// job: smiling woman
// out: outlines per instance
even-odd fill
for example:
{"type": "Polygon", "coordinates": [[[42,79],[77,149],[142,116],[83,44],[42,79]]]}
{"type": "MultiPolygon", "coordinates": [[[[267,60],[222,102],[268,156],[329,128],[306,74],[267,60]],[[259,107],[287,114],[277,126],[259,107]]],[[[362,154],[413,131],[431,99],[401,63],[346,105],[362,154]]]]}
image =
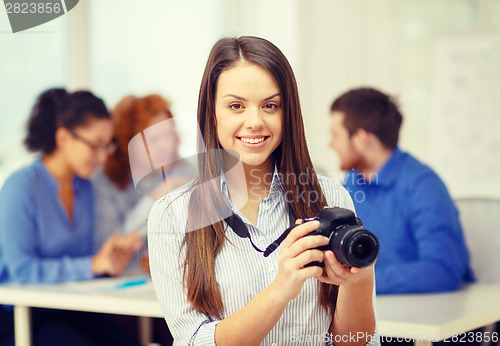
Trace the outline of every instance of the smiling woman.
{"type": "Polygon", "coordinates": [[[207,62],[199,93],[198,120],[201,136],[198,140],[199,155],[197,178],[194,183],[157,201],[148,218],[148,236],[152,279],[168,325],[177,345],[295,344],[297,335],[331,344],[333,338],[352,341],[350,336],[357,335],[357,344],[377,344],[373,306],[373,266],[362,268],[344,268],[331,251],[322,252],[316,248],[329,242],[324,236],[303,237],[319,227],[318,222],[307,222],[293,228],[278,250],[265,257],[259,251],[281,235],[293,220],[314,216],[326,206],[337,206],[354,209],[349,195],[341,186],[323,177],[317,177],[308,154],[295,76],[287,60],[280,50],[267,40],[255,37],[222,38],[213,47],[207,62]],[[240,172],[233,173],[234,156],[239,156],[240,172]],[[283,179],[279,177],[308,175],[307,179],[283,179]],[[324,268],[306,265],[313,261],[324,262],[324,268]],[[313,201],[302,196],[315,196],[313,201]]]}

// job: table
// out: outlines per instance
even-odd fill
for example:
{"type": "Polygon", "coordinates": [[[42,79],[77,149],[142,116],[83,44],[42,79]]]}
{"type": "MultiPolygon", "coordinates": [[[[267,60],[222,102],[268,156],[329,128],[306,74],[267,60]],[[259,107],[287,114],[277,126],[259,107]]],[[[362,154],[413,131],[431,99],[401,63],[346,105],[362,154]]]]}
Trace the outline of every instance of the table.
{"type": "MultiPolygon", "coordinates": [[[[378,332],[383,336],[407,338],[415,339],[415,345],[429,345],[434,341],[439,341],[457,334],[488,325],[500,320],[500,285],[473,284],[453,293],[377,296],[376,305],[378,332]]],[[[83,282],[54,285],[0,285],[0,303],[15,305],[16,346],[29,346],[31,341],[29,317],[30,307],[37,307],[142,316],[143,331],[149,330],[148,317],[164,317],[157,301],[152,284],[148,278],[146,284],[116,290],[117,285],[137,279],[135,277],[99,279],[83,282]]],[[[147,336],[144,332],[140,340],[147,345],[147,336]]]]}
{"type": "Polygon", "coordinates": [[[20,285],[16,284],[0,285],[0,304],[14,305],[14,317],[16,346],[31,346],[30,315],[30,307],[34,307],[94,312],[138,316],[142,317],[140,321],[141,325],[141,341],[146,345],[150,339],[151,323],[151,317],[163,318],[163,316],[150,279],[142,277],[123,277],[119,278],[104,278],[83,282],[53,285],[20,285]],[[145,284],[135,285],[124,288],[117,288],[124,283],[145,279],[145,284]]]}
{"type": "MultiPolygon", "coordinates": [[[[387,295],[377,296],[376,303],[377,324],[380,335],[386,337],[413,338],[415,345],[431,345],[433,341],[440,341],[458,334],[491,324],[500,321],[500,284],[481,284],[477,283],[467,286],[456,292],[435,294],[387,295]]],[[[479,337],[470,333],[459,336],[465,340],[472,336],[479,337]]]]}

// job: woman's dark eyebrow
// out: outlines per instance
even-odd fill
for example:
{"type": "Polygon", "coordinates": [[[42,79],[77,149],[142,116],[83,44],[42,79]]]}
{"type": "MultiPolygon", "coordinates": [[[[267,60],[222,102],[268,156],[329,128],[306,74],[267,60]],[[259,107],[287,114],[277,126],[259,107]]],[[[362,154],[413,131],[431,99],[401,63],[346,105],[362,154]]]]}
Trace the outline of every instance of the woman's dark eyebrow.
{"type": "MultiPolygon", "coordinates": [[[[222,98],[231,97],[235,98],[241,101],[247,101],[247,99],[233,94],[228,94],[222,98]]],[[[276,93],[264,99],[263,101],[267,101],[277,96],[280,96],[280,93],[276,93]]]]}
{"type": "Polygon", "coordinates": [[[280,93],[276,93],[264,99],[263,101],[267,101],[277,96],[280,96],[280,93]]]}

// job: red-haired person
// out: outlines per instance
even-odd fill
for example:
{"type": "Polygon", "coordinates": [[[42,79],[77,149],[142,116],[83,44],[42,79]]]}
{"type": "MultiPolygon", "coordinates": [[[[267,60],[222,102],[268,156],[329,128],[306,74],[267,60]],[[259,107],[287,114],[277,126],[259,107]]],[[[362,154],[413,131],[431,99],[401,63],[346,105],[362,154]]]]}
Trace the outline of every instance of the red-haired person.
{"type": "Polygon", "coordinates": [[[327,206],[337,206],[353,210],[351,198],[342,186],[324,177],[316,175],[308,152],[295,77],[287,60],[280,50],[267,40],[255,37],[220,39],[211,50],[200,88],[198,110],[198,123],[202,137],[198,141],[199,158],[197,179],[179,191],[167,195],[156,202],[148,218],[148,239],[152,279],[167,323],[177,345],[284,345],[308,343],[321,344],[378,344],[373,304],[374,290],[373,264],[364,268],[345,267],[335,257],[332,251],[321,251],[315,248],[328,244],[328,238],[321,235],[305,236],[319,227],[319,221],[301,223],[301,219],[315,216],[327,206]],[[290,225],[292,218],[297,218],[297,224],[276,251],[265,257],[259,252],[279,237],[290,225]],[[240,219],[242,224],[231,227],[224,220],[232,214],[240,219]],[[308,266],[313,261],[324,263],[324,268],[316,265],[308,266]]]}
{"type": "Polygon", "coordinates": [[[108,156],[101,169],[97,169],[92,178],[96,200],[95,206],[96,220],[96,245],[104,243],[113,233],[128,234],[132,232],[137,232],[145,234],[147,216],[155,200],[169,190],[173,190],[191,180],[194,174],[193,167],[187,161],[180,158],[178,153],[179,139],[172,114],[170,110],[170,102],[156,93],[143,97],[127,96],[120,100],[112,112],[116,150],[108,156]],[[151,164],[152,160],[166,164],[156,167],[151,164]]]}

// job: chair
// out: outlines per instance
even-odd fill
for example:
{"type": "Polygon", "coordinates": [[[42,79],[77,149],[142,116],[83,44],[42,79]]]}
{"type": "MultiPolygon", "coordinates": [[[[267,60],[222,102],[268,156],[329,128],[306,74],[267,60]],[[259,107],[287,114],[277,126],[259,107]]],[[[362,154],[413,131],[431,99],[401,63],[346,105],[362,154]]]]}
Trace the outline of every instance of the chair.
{"type": "MultiPolygon", "coordinates": [[[[478,282],[489,283],[500,283],[500,200],[481,198],[464,198],[455,200],[456,205],[459,211],[462,226],[465,238],[469,251],[472,269],[478,282]]],[[[490,336],[500,327],[498,323],[491,325],[482,328],[482,334],[488,332],[490,336]]],[[[482,341],[480,345],[493,345],[493,341],[487,342],[482,341]]]]}
{"type": "Polygon", "coordinates": [[[500,283],[500,200],[480,198],[463,198],[455,200],[455,202],[460,214],[460,218],[466,242],[469,250],[471,261],[471,265],[478,282],[491,283],[500,283]]]}

